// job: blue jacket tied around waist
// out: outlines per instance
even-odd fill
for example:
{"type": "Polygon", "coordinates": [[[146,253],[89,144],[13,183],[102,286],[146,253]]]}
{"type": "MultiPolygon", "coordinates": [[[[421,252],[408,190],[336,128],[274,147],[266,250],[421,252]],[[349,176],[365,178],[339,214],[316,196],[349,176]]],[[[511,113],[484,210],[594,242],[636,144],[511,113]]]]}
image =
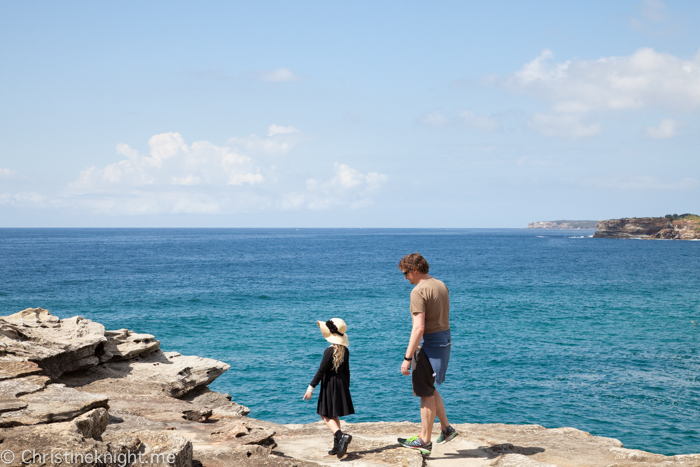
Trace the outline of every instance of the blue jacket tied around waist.
{"type": "Polygon", "coordinates": [[[420,344],[428,358],[433,369],[435,380],[435,384],[441,384],[444,382],[450,355],[451,343],[451,334],[449,329],[429,334],[424,334],[420,344]]]}

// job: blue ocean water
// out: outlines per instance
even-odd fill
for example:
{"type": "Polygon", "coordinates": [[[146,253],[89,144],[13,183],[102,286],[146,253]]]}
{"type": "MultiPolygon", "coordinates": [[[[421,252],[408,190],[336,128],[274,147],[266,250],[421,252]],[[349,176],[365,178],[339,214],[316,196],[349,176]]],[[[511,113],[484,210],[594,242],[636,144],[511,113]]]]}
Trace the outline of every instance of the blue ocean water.
{"type": "Polygon", "coordinates": [[[104,324],[107,329],[125,328],[156,335],[165,349],[223,360],[232,367],[211,386],[252,409],[252,417],[283,423],[316,422],[315,402],[303,402],[302,396],[327,346],[314,322],[340,316],[348,323],[351,346],[352,394],[357,413],[347,421],[418,420],[418,401],[411,396],[410,381],[399,372],[411,325],[408,305],[410,286],[396,266],[401,256],[419,250],[431,264],[431,274],[447,283],[451,293],[452,355],[446,381],[440,388],[452,423],[532,423],[552,427],[572,426],[598,435],[619,438],[626,446],[665,454],[700,453],[699,351],[700,315],[700,242],[615,240],[587,238],[593,231],[491,230],[303,229],[0,229],[0,316],[29,307],[44,307],[63,319],[78,314],[104,324]]]}

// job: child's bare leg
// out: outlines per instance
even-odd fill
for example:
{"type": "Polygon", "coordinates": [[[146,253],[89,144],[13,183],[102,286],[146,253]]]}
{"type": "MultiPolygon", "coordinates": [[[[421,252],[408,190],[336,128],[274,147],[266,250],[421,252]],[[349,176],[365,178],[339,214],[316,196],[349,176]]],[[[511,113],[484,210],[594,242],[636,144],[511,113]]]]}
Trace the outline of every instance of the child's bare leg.
{"type": "Polygon", "coordinates": [[[339,429],[340,431],[340,422],[338,417],[333,418],[329,418],[324,416],[321,416],[322,419],[326,424],[333,434],[335,434],[339,429]]]}

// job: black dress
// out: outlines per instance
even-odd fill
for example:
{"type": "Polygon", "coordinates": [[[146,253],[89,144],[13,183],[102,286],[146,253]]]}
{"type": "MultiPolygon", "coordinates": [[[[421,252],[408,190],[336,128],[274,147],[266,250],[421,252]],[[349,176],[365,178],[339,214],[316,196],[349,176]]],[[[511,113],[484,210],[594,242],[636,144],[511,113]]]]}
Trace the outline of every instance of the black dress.
{"type": "Polygon", "coordinates": [[[344,359],[337,372],[333,368],[333,356],[334,348],[331,346],[325,349],[319,369],[310,384],[313,388],[321,381],[321,387],[318,400],[317,413],[322,416],[330,418],[334,418],[354,414],[354,409],[349,389],[350,383],[349,356],[349,352],[346,347],[345,352],[344,359]]]}

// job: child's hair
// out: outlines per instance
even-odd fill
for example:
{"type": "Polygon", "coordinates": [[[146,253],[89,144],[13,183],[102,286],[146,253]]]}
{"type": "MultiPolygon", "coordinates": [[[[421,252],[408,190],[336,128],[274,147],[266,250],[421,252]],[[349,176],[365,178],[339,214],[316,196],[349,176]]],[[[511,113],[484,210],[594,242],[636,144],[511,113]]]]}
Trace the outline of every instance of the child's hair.
{"type": "Polygon", "coordinates": [[[338,344],[332,344],[334,349],[333,356],[333,368],[336,373],[344,360],[345,352],[345,346],[338,344]]]}

